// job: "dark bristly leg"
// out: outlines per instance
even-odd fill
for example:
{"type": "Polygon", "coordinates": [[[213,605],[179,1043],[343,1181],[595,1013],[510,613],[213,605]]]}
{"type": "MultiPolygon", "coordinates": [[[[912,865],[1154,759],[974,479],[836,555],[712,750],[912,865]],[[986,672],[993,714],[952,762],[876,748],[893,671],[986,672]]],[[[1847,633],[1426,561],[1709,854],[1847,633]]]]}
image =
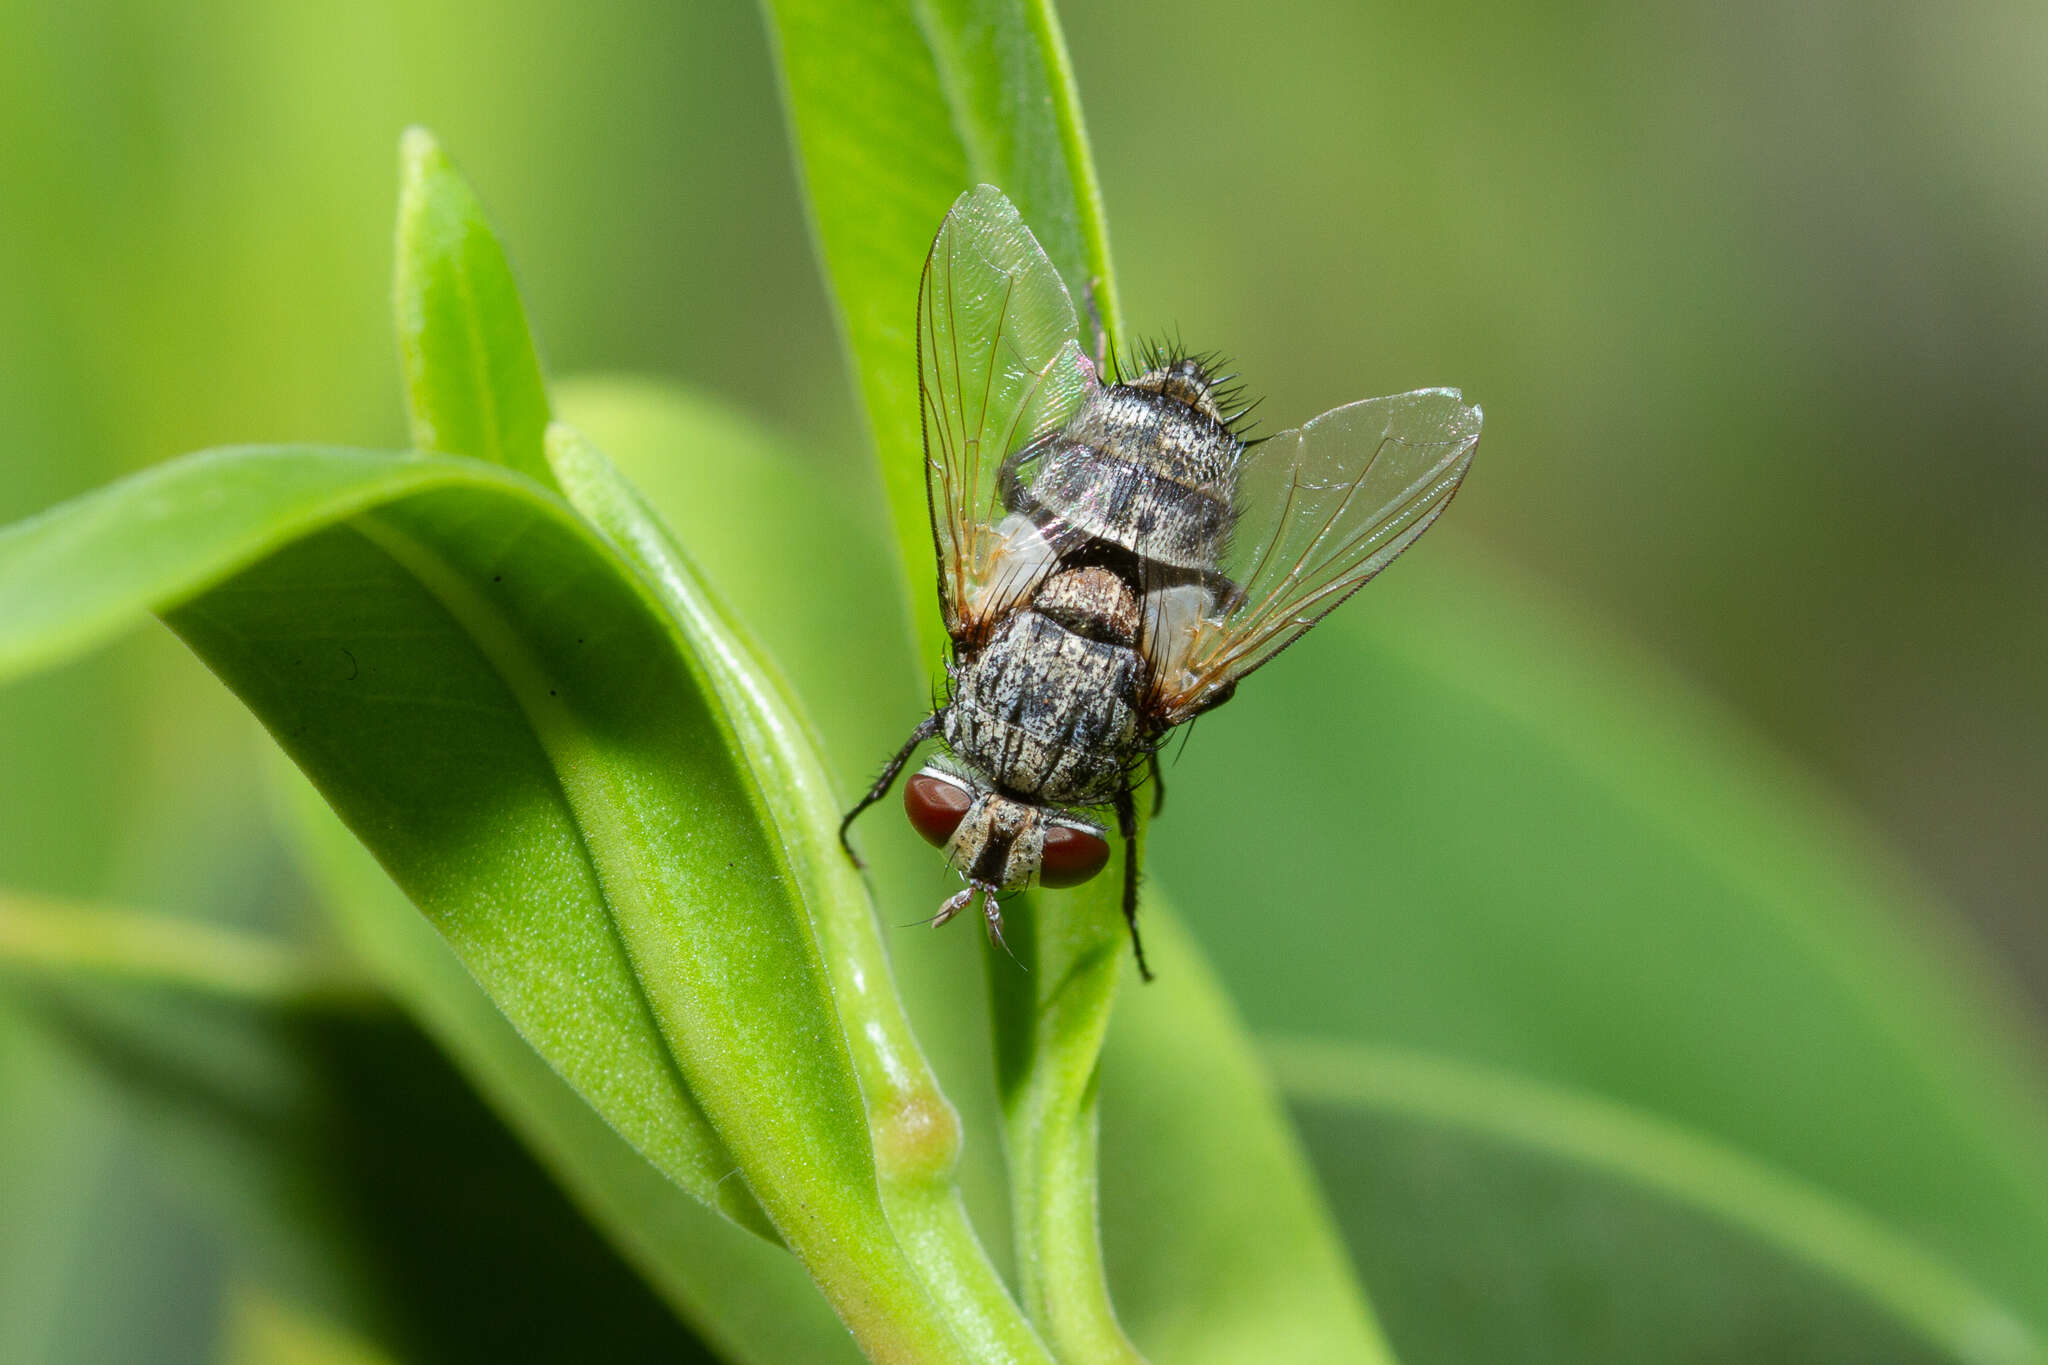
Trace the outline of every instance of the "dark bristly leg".
{"type": "Polygon", "coordinates": [[[1122,906],[1141,978],[1149,983],[1154,978],[1146,962],[1137,922],[1138,869],[1137,824],[1135,805],[1131,793],[1126,789],[1118,795],[1116,801],[1119,829],[1125,844],[1125,871],[1123,887],[1122,906]]]}
{"type": "Polygon", "coordinates": [[[1092,277],[1087,281],[1084,291],[1086,309],[1091,323],[1095,345],[1093,357],[1100,381],[1107,384],[1110,379],[1107,369],[1108,339],[1097,301],[1097,292],[1100,286],[1100,281],[1092,277]]]}
{"type": "Polygon", "coordinates": [[[842,846],[857,867],[865,866],[850,845],[848,836],[851,825],[856,817],[887,794],[900,772],[919,745],[938,734],[944,711],[935,711],[921,721],[866,794],[844,818],[840,827],[839,835],[842,846]]]}
{"type": "Polygon", "coordinates": [[[1166,789],[1163,776],[1163,770],[1158,751],[1154,750],[1149,756],[1150,774],[1154,788],[1152,810],[1153,817],[1157,818],[1163,811],[1166,795],[1166,789]]]}

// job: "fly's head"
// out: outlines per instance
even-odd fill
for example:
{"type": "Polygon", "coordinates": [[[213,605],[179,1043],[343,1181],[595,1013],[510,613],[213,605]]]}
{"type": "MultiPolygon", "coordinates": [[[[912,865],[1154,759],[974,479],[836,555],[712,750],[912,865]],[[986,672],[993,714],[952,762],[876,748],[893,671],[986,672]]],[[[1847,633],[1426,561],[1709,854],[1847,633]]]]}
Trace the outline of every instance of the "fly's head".
{"type": "Polygon", "coordinates": [[[927,841],[944,851],[950,864],[969,884],[941,913],[940,923],[965,906],[976,891],[988,896],[1034,884],[1060,889],[1089,880],[1107,864],[1110,850],[1101,827],[1064,812],[1006,796],[972,773],[930,763],[905,784],[905,810],[912,824],[927,841]]]}

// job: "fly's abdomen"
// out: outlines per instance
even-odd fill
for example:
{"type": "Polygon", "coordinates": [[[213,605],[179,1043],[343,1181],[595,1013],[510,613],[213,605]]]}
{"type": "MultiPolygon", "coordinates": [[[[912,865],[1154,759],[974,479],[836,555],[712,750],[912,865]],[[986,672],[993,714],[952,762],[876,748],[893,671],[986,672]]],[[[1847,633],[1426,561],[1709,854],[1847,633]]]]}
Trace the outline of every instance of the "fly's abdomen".
{"type": "Polygon", "coordinates": [[[1033,610],[1012,616],[960,673],[944,722],[946,739],[956,752],[1008,791],[1048,801],[1084,805],[1106,801],[1123,788],[1125,767],[1137,748],[1136,696],[1141,664],[1134,649],[1081,636],[1033,610]]]}

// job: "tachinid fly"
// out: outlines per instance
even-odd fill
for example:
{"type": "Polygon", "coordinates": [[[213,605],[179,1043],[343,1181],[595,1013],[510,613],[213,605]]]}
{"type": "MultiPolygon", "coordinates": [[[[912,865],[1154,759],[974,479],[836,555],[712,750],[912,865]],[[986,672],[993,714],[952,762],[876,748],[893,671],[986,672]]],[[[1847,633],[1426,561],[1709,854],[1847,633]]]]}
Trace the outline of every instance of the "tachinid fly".
{"type": "Polygon", "coordinates": [[[967,882],[937,913],[942,924],[982,897],[988,934],[1001,944],[1000,891],[1085,882],[1110,861],[1105,814],[1113,813],[1125,846],[1122,905],[1140,970],[1149,979],[1137,926],[1136,786],[1148,766],[1160,799],[1157,751],[1171,730],[1229,699],[1240,679],[1279,653],[1416,540],[1451,500],[1470,464],[1482,417],[1455,389],[1432,389],[1352,403],[1257,443],[1240,439],[1231,391],[1202,358],[1155,352],[1112,376],[1098,326],[1093,356],[1082,348],[1075,306],[1058,273],[1004,194],[984,184],[960,196],[939,229],[922,273],[917,334],[927,481],[943,620],[952,642],[948,690],[841,826],[884,796],[919,745],[938,736],[947,747],[906,784],[907,815],[967,882]]]}

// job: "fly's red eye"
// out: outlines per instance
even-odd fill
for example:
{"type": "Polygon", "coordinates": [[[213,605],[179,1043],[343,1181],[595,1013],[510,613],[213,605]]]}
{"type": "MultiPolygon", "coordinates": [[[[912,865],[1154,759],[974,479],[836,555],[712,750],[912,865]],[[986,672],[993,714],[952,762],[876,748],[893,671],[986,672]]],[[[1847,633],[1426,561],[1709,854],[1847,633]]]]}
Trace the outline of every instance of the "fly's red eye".
{"type": "Polygon", "coordinates": [[[904,804],[909,820],[922,837],[935,846],[945,847],[972,804],[970,795],[960,787],[936,777],[921,773],[910,778],[905,787],[904,804]]]}
{"type": "Polygon", "coordinates": [[[1052,888],[1070,887],[1085,882],[1102,870],[1111,855],[1106,840],[1093,832],[1064,825],[1052,824],[1046,828],[1039,878],[1042,885],[1052,888]]]}

